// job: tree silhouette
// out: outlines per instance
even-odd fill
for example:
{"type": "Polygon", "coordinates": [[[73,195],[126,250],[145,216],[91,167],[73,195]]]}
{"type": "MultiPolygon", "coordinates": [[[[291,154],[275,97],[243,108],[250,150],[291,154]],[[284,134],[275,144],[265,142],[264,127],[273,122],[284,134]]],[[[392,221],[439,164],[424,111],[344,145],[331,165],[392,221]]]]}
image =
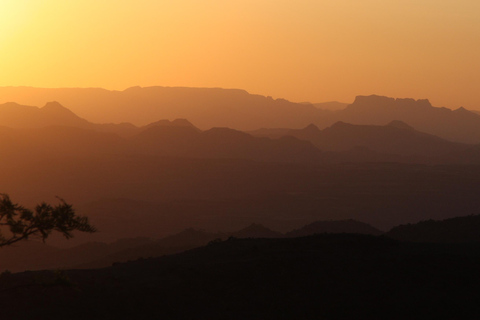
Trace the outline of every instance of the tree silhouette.
{"type": "Polygon", "coordinates": [[[72,205],[68,204],[61,198],[59,205],[53,206],[44,202],[36,206],[33,211],[17,204],[13,203],[7,194],[0,194],[0,247],[7,246],[22,240],[32,238],[39,238],[44,242],[53,231],[61,232],[67,239],[73,237],[72,232],[76,230],[78,231],[91,233],[97,230],[90,224],[87,217],[79,216],[76,215],[72,205]]]}

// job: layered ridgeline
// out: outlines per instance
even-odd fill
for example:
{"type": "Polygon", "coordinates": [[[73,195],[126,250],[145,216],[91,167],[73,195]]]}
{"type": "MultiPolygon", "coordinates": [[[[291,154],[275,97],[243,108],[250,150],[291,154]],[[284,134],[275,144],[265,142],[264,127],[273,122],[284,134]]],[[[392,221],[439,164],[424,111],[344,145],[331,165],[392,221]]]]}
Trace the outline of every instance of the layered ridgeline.
{"type": "Polygon", "coordinates": [[[34,155],[38,159],[46,157],[77,155],[87,156],[102,154],[135,154],[203,158],[224,158],[247,159],[264,161],[313,162],[319,161],[321,152],[308,142],[291,137],[275,139],[253,137],[249,134],[227,128],[214,128],[202,131],[185,119],[155,121],[147,125],[139,127],[129,123],[115,124],[95,124],[81,118],[57,102],[51,102],[40,108],[20,105],[15,103],[0,104],[0,145],[6,157],[34,155]]]}
{"type": "Polygon", "coordinates": [[[212,232],[191,228],[182,231],[159,239],[145,237],[123,238],[110,243],[100,242],[90,242],[66,248],[58,247],[44,243],[31,241],[21,243],[15,247],[7,247],[0,251],[0,273],[6,270],[15,271],[66,268],[98,268],[111,266],[112,264],[150,257],[157,257],[169,254],[177,253],[234,238],[253,238],[257,239],[306,237],[314,235],[337,234],[359,234],[385,237],[407,242],[418,243],[443,243],[452,245],[462,243],[468,243],[472,244],[471,250],[477,248],[480,238],[478,231],[480,224],[480,216],[474,215],[441,220],[430,220],[412,224],[397,226],[385,233],[365,223],[351,219],[344,220],[317,221],[286,233],[274,231],[260,224],[251,224],[237,231],[229,232],[212,232]]]}
{"type": "Polygon", "coordinates": [[[9,103],[0,106],[1,119],[0,136],[0,192],[9,193],[16,201],[32,206],[57,195],[76,205],[80,213],[88,215],[101,232],[80,240],[113,241],[122,237],[157,236],[188,227],[229,230],[253,221],[267,225],[284,232],[316,220],[357,219],[385,229],[395,225],[433,218],[442,219],[475,212],[480,205],[480,199],[476,191],[480,187],[479,166],[446,165],[466,162],[479,164],[478,148],[448,141],[415,131],[409,125],[397,121],[386,126],[351,125],[339,123],[323,130],[310,125],[305,131],[314,133],[309,141],[308,134],[301,135],[302,130],[287,130],[288,134],[279,138],[255,137],[250,134],[227,128],[214,128],[202,131],[187,120],[159,120],[145,126],[126,124],[94,124],[77,116],[57,103],[50,103],[41,108],[29,107],[9,103]],[[376,142],[377,137],[388,137],[387,147],[376,142]],[[316,139],[315,133],[329,133],[325,139],[316,139]],[[357,144],[359,135],[367,145],[357,144]],[[433,162],[442,166],[425,165],[433,162]]]}
{"type": "Polygon", "coordinates": [[[112,91],[101,89],[47,89],[23,87],[2,87],[0,91],[0,103],[13,101],[23,104],[39,106],[49,101],[58,101],[82,117],[97,123],[111,123],[131,122],[137,125],[145,125],[156,119],[167,119],[184,118],[188,119],[203,129],[208,129],[212,127],[228,127],[241,130],[248,129],[257,129],[265,126],[272,127],[301,127],[324,113],[310,104],[292,103],[286,100],[250,94],[243,90],[215,88],[211,89],[203,88],[135,87],[120,91],[112,91]]]}
{"type": "Polygon", "coordinates": [[[260,224],[251,224],[237,231],[229,232],[213,232],[191,228],[160,238],[137,237],[133,238],[123,238],[109,243],[101,242],[90,242],[65,248],[57,247],[53,245],[32,241],[23,242],[14,247],[7,247],[0,251],[0,273],[6,270],[15,271],[66,268],[82,269],[107,267],[113,264],[144,258],[157,257],[169,254],[177,253],[234,238],[239,239],[246,238],[263,239],[308,237],[314,235],[339,234],[350,234],[378,236],[413,243],[442,243],[449,244],[468,243],[472,244],[471,250],[478,246],[480,238],[477,231],[480,225],[480,216],[474,215],[441,220],[430,220],[412,224],[397,226],[385,233],[365,223],[351,219],[345,220],[316,221],[294,230],[284,233],[274,231],[260,224]]]}
{"type": "Polygon", "coordinates": [[[11,157],[11,153],[25,156],[31,153],[41,158],[43,153],[51,157],[55,153],[64,156],[75,154],[89,155],[87,153],[135,154],[182,157],[248,159],[259,161],[318,163],[349,162],[404,162],[427,163],[477,163],[480,158],[480,152],[477,146],[453,142],[418,131],[402,121],[395,120],[384,126],[370,125],[356,125],[340,122],[322,130],[313,124],[301,129],[262,129],[247,133],[228,128],[217,127],[202,131],[185,119],[167,120],[159,120],[143,126],[136,126],[130,123],[112,124],[96,124],[83,119],[57,102],[50,102],[41,108],[9,103],[0,105],[0,143],[6,157],[11,157]]]}
{"type": "Polygon", "coordinates": [[[428,100],[398,99],[376,96],[358,96],[352,104],[345,107],[341,104],[316,104],[294,103],[286,100],[250,94],[242,90],[226,89],[151,87],[142,88],[138,87],[130,88],[123,91],[112,91],[101,89],[46,89],[23,87],[1,87],[0,92],[0,103],[13,101],[23,104],[39,106],[49,101],[58,101],[80,116],[96,123],[114,123],[131,122],[137,125],[145,125],[157,119],[187,118],[203,130],[213,127],[227,127],[240,130],[256,130],[260,128],[302,128],[312,123],[322,129],[341,121],[352,124],[385,125],[395,120],[403,121],[419,131],[439,136],[448,140],[467,143],[480,143],[480,114],[460,108],[453,110],[432,106],[428,100]]]}
{"type": "Polygon", "coordinates": [[[229,232],[210,232],[193,228],[189,228],[177,233],[161,238],[136,237],[132,238],[122,238],[110,243],[92,241],[66,248],[56,247],[54,241],[52,245],[33,241],[23,242],[14,247],[7,247],[0,251],[0,272],[7,270],[15,272],[27,270],[32,270],[66,268],[98,268],[111,266],[113,263],[124,262],[141,258],[154,257],[185,251],[190,249],[233,238],[275,238],[308,236],[316,234],[335,233],[365,234],[376,235],[383,233],[375,228],[364,223],[352,220],[345,220],[341,221],[319,221],[285,234],[270,229],[260,224],[251,224],[237,231],[229,232]]]}
{"type": "Polygon", "coordinates": [[[352,150],[360,150],[376,152],[384,155],[388,154],[403,156],[396,161],[429,162],[444,162],[459,161],[463,162],[476,161],[472,157],[476,152],[477,146],[454,142],[429,134],[418,131],[404,122],[396,120],[384,125],[356,125],[343,122],[338,122],[322,130],[313,124],[301,129],[261,129],[250,132],[253,136],[276,138],[290,136],[310,142],[322,151],[333,152],[344,152],[352,150]],[[469,149],[470,157],[465,153],[469,149]]]}

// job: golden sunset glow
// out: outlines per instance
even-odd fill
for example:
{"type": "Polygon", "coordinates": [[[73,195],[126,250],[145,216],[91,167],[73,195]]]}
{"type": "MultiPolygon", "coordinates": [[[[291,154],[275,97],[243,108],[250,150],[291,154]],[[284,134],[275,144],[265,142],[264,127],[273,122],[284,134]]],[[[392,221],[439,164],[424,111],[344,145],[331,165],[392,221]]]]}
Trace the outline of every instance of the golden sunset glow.
{"type": "Polygon", "coordinates": [[[468,319],[479,313],[480,217],[480,0],[0,0],[0,282],[1,320],[6,319],[406,319],[468,319]]]}
{"type": "Polygon", "coordinates": [[[0,3],[0,44],[2,48],[2,51],[8,48],[7,45],[9,40],[15,37],[20,36],[19,33],[25,24],[28,24],[31,18],[30,13],[32,8],[29,8],[28,1],[20,0],[21,1],[9,0],[2,0],[0,3]]]}
{"type": "Polygon", "coordinates": [[[122,90],[130,86],[141,85],[241,88],[250,92],[298,101],[318,102],[332,100],[351,102],[357,94],[377,94],[398,97],[428,98],[437,106],[480,108],[480,99],[478,95],[480,62],[480,21],[478,17],[480,2],[471,0],[412,1],[346,0],[333,1],[319,0],[282,1],[257,0],[207,1],[185,0],[174,1],[130,0],[121,1],[2,0],[0,4],[0,86],[73,87],[99,87],[122,90]]]}

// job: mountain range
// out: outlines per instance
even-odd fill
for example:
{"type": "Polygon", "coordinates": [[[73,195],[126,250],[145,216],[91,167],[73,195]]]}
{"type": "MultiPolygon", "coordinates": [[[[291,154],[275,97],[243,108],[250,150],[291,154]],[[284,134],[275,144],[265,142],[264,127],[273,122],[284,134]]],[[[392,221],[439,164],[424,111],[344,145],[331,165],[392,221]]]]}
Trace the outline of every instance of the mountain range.
{"type": "MultiPolygon", "coordinates": [[[[253,136],[276,138],[291,136],[310,142],[322,151],[331,152],[345,152],[360,148],[386,155],[398,155],[403,156],[396,161],[431,162],[454,161],[455,155],[475,148],[471,145],[449,141],[436,136],[418,131],[404,122],[396,120],[384,126],[376,125],[356,125],[343,122],[338,122],[322,130],[313,124],[301,129],[261,129],[250,132],[253,136]]],[[[468,160],[465,156],[457,156],[458,160],[468,160]]]]}
{"type": "Polygon", "coordinates": [[[159,119],[171,119],[182,118],[190,120],[203,130],[215,127],[227,127],[238,130],[249,131],[261,128],[302,128],[312,123],[322,129],[330,126],[339,121],[347,123],[363,125],[385,125],[395,120],[402,121],[420,131],[452,141],[466,143],[480,143],[480,114],[460,107],[454,110],[432,106],[428,100],[398,99],[373,95],[369,96],[358,96],[351,105],[331,110],[320,104],[293,103],[286,100],[250,94],[243,90],[213,88],[135,87],[120,91],[112,91],[96,88],[76,88],[48,89],[25,87],[0,87],[0,103],[14,101],[21,104],[40,106],[50,101],[58,101],[83,118],[96,123],[122,123],[129,122],[139,126],[143,126],[159,119]]]}
{"type": "Polygon", "coordinates": [[[38,318],[38,310],[49,319],[124,317],[139,318],[193,318],[201,313],[206,318],[262,318],[273,304],[280,307],[277,318],[315,317],[389,318],[393,310],[401,319],[413,314],[427,319],[435,309],[442,316],[466,318],[478,287],[478,237],[480,197],[480,115],[461,108],[454,110],[433,107],[427,100],[397,99],[375,96],[357,97],[353,103],[300,104],[246,93],[242,90],[139,87],[120,92],[100,89],[62,89],[0,88],[0,146],[0,190],[27,207],[54,200],[55,195],[71,203],[78,214],[87,216],[99,232],[79,235],[67,242],[53,233],[47,243],[27,242],[0,250],[0,282],[4,316],[11,319],[38,318]],[[66,268],[77,270],[11,273],[5,270],[66,268]],[[438,311],[439,300],[444,310],[438,311]]]}
{"type": "MultiPolygon", "coordinates": [[[[480,146],[450,141],[419,130],[407,122],[395,120],[383,125],[336,123],[324,128],[311,122],[304,127],[246,132],[224,127],[217,127],[204,130],[186,119],[166,120],[155,118],[145,125],[121,124],[95,124],[80,117],[57,102],[51,102],[40,108],[8,103],[0,106],[0,190],[28,206],[33,206],[42,201],[55,201],[55,195],[74,203],[79,213],[88,215],[101,232],[87,237],[79,236],[72,244],[90,241],[110,242],[127,237],[158,237],[190,227],[211,230],[232,230],[253,220],[284,232],[318,220],[357,219],[383,229],[427,219],[445,219],[461,214],[475,214],[480,202],[476,192],[479,186],[480,146]]],[[[427,101],[394,100],[392,108],[405,104],[432,110],[427,101]]],[[[327,111],[331,114],[356,108],[349,106],[340,111],[327,111]]],[[[367,100],[386,100],[378,97],[367,97],[367,100]]],[[[355,102],[362,106],[362,98],[355,102]]],[[[144,90],[137,88],[139,94],[144,90]]]]}
{"type": "Polygon", "coordinates": [[[185,119],[167,120],[158,120],[140,127],[128,123],[116,124],[95,124],[80,117],[57,102],[51,102],[40,108],[8,103],[0,105],[0,132],[0,146],[4,148],[7,159],[13,152],[26,158],[29,153],[41,157],[43,153],[50,156],[57,155],[63,156],[97,154],[135,154],[198,158],[217,158],[250,159],[255,161],[317,163],[348,162],[405,162],[428,163],[476,163],[480,158],[478,147],[470,145],[446,140],[417,130],[402,121],[395,120],[384,126],[372,125],[356,125],[340,122],[321,130],[313,123],[302,129],[262,129],[246,133],[234,129],[217,127],[202,131],[185,119]]]}

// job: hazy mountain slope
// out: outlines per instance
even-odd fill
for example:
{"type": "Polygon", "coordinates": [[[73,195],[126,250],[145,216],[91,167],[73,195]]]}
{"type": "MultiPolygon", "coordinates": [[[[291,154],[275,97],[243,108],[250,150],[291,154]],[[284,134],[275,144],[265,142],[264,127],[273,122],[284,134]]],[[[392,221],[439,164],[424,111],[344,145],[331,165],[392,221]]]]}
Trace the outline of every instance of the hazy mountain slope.
{"type": "Polygon", "coordinates": [[[314,124],[300,130],[291,130],[286,134],[311,142],[320,149],[326,151],[346,151],[354,148],[363,147],[378,152],[390,154],[398,154],[404,156],[415,156],[436,157],[458,152],[465,150],[471,147],[469,145],[451,142],[432,135],[423,133],[415,130],[402,122],[396,121],[384,126],[364,125],[355,125],[339,122],[323,130],[318,129],[314,124]]]}
{"type": "Polygon", "coordinates": [[[281,99],[274,100],[269,97],[250,94],[242,90],[211,88],[134,87],[121,91],[113,91],[92,88],[48,89],[21,87],[0,87],[0,102],[14,101],[23,104],[40,106],[49,101],[58,101],[67,106],[78,115],[95,123],[115,123],[130,122],[136,125],[146,125],[157,119],[168,119],[183,118],[188,119],[204,130],[213,127],[227,127],[239,130],[256,130],[260,128],[301,128],[313,123],[323,129],[339,121],[355,124],[384,125],[395,120],[403,121],[420,131],[438,136],[448,140],[466,143],[480,143],[480,115],[461,108],[454,110],[432,106],[427,100],[397,99],[378,96],[358,96],[353,103],[339,111],[322,110],[311,104],[294,103],[281,99]]]}
{"type": "Polygon", "coordinates": [[[469,111],[463,108],[452,110],[445,108],[433,107],[428,100],[400,99],[391,98],[372,95],[373,96],[358,96],[353,103],[343,110],[336,113],[337,120],[354,124],[379,125],[384,125],[394,120],[402,121],[412,126],[419,131],[435,135],[448,140],[466,143],[480,143],[480,115],[469,111]]]}
{"type": "Polygon", "coordinates": [[[29,106],[25,106],[15,103],[7,103],[0,105],[0,126],[6,126],[16,128],[36,128],[54,125],[70,126],[84,128],[91,128],[92,124],[76,115],[68,109],[64,107],[57,102],[48,102],[44,107],[40,108],[29,106]]]}
{"type": "Polygon", "coordinates": [[[51,126],[57,126],[70,127],[115,133],[121,136],[129,136],[139,132],[139,128],[129,123],[113,124],[95,124],[79,117],[74,113],[57,102],[49,102],[41,108],[21,105],[16,103],[7,103],[0,105],[0,126],[15,128],[21,128],[36,129],[51,126]]]}
{"type": "Polygon", "coordinates": [[[142,127],[138,127],[130,123],[126,122],[116,124],[112,123],[93,123],[81,118],[67,108],[56,102],[49,102],[42,108],[21,105],[16,103],[7,103],[0,105],[0,127],[37,129],[52,126],[70,127],[113,133],[123,137],[130,137],[152,127],[159,126],[186,127],[190,127],[194,128],[198,131],[190,122],[184,119],[176,119],[172,121],[166,120],[159,120],[148,124],[142,127]]]}
{"type": "Polygon", "coordinates": [[[167,120],[158,121],[147,126],[135,129],[137,133],[131,138],[123,138],[116,134],[97,130],[95,125],[91,124],[88,129],[72,126],[49,126],[29,128],[13,128],[0,127],[0,146],[3,151],[4,159],[0,160],[0,167],[2,162],[29,161],[33,158],[38,160],[59,157],[68,157],[75,156],[87,159],[103,155],[110,156],[171,156],[175,157],[248,159],[257,161],[284,162],[307,162],[314,163],[322,160],[322,153],[309,142],[299,140],[292,137],[287,137],[279,139],[259,138],[242,132],[226,128],[215,128],[202,132],[186,120],[177,119],[171,122],[167,120]]]}
{"type": "Polygon", "coordinates": [[[136,87],[130,88],[123,91],[112,91],[92,88],[48,89],[24,87],[0,87],[0,102],[15,101],[19,103],[34,105],[42,105],[49,101],[56,100],[67,106],[74,112],[84,118],[96,123],[113,123],[130,122],[136,125],[145,125],[157,119],[167,119],[184,118],[188,119],[203,129],[208,129],[212,127],[227,127],[243,130],[254,130],[265,126],[298,128],[303,127],[326,112],[311,105],[294,103],[281,99],[274,100],[270,97],[249,94],[244,90],[211,88],[149,87],[144,88],[136,87]]]}
{"type": "Polygon", "coordinates": [[[410,223],[432,218],[441,219],[477,212],[480,202],[477,191],[480,186],[480,174],[478,166],[438,166],[387,164],[354,164],[319,166],[263,163],[228,160],[196,160],[150,158],[128,158],[100,159],[89,161],[54,161],[42,162],[32,168],[14,167],[0,171],[0,189],[5,190],[17,201],[31,206],[41,201],[55,201],[56,194],[79,207],[79,213],[91,216],[92,221],[102,232],[91,237],[97,241],[110,241],[123,237],[164,235],[190,227],[211,230],[234,230],[253,221],[270,226],[276,230],[285,231],[318,220],[357,219],[384,229],[403,223],[410,223]],[[134,201],[128,208],[123,201],[114,201],[86,206],[80,204],[104,198],[114,198],[127,197],[134,201]],[[139,201],[153,203],[153,207],[135,203],[139,201]]]}
{"type": "Polygon", "coordinates": [[[322,160],[322,153],[308,142],[289,137],[274,139],[254,137],[246,133],[226,128],[214,128],[201,132],[191,126],[164,126],[159,125],[148,128],[134,137],[132,141],[140,148],[140,152],[158,155],[203,158],[224,158],[247,159],[260,161],[301,162],[317,162],[322,160]]]}
{"type": "Polygon", "coordinates": [[[282,137],[287,135],[289,131],[293,130],[292,129],[284,128],[261,128],[256,130],[248,131],[246,132],[254,136],[261,137],[266,137],[271,138],[273,139],[282,137]]]}
{"type": "Polygon", "coordinates": [[[29,129],[17,129],[5,128],[0,131],[0,148],[5,159],[0,160],[0,164],[6,160],[23,162],[27,161],[47,159],[58,157],[62,158],[74,156],[80,156],[83,158],[92,158],[100,155],[129,154],[133,152],[133,146],[127,141],[114,134],[79,128],[75,127],[55,126],[29,129]]]}
{"type": "Polygon", "coordinates": [[[29,152],[39,158],[52,152],[62,156],[69,156],[73,154],[82,154],[85,158],[94,155],[98,152],[105,154],[142,154],[182,157],[229,158],[249,159],[261,161],[316,162],[321,159],[321,152],[307,142],[292,138],[273,139],[254,137],[246,133],[226,128],[215,128],[202,132],[186,119],[166,120],[160,120],[149,124],[143,127],[136,127],[130,124],[94,124],[78,117],[74,113],[57,103],[49,103],[43,108],[31,107],[8,103],[0,106],[0,123],[19,130],[1,129],[0,134],[5,136],[4,145],[6,153],[10,153],[16,149],[20,149],[26,156],[29,152]],[[133,137],[131,141],[120,137],[133,137]]]}

